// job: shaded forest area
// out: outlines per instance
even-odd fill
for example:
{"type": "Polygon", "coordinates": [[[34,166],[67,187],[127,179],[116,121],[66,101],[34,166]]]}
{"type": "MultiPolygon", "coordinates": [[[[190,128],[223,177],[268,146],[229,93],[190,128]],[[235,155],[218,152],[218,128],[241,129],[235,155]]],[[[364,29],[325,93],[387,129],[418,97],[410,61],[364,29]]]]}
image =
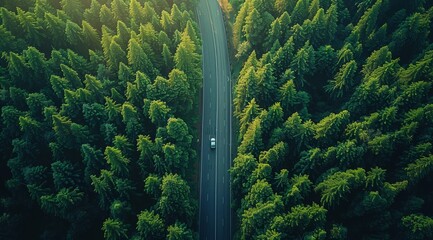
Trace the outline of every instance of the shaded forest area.
{"type": "Polygon", "coordinates": [[[194,14],[196,0],[36,0],[30,1],[0,0],[0,104],[1,108],[0,137],[0,239],[196,239],[197,221],[197,197],[193,181],[194,167],[198,160],[195,145],[197,134],[194,129],[198,119],[198,97],[201,84],[201,42],[194,14]]]}
{"type": "Polygon", "coordinates": [[[232,0],[225,10],[230,10],[235,75],[237,82],[234,92],[234,110],[238,125],[238,152],[230,171],[237,223],[235,239],[382,239],[433,239],[433,88],[433,37],[432,33],[433,1],[354,0],[232,0]]]}

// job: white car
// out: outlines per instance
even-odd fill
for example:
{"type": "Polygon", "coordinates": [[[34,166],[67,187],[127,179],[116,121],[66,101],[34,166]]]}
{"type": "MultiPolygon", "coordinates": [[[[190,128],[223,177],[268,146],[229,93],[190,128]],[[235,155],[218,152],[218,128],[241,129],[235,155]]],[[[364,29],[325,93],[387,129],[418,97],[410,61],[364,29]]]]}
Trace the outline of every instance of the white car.
{"type": "Polygon", "coordinates": [[[210,141],[210,147],[211,149],[215,149],[216,147],[216,139],[215,138],[211,138],[210,141]]]}

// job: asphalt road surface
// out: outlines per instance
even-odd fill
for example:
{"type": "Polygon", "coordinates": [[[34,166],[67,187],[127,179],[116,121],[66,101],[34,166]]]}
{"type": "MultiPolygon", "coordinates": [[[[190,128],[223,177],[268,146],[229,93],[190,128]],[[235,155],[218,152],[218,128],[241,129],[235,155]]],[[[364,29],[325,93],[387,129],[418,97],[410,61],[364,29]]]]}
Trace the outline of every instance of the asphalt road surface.
{"type": "Polygon", "coordinates": [[[199,221],[199,226],[200,240],[231,240],[230,177],[228,171],[231,164],[231,86],[230,73],[226,35],[222,12],[217,0],[200,0],[197,11],[202,39],[203,73],[204,80],[203,85],[203,97],[201,153],[200,198],[199,221]],[[216,137],[216,149],[210,149],[210,138],[216,137]]]}

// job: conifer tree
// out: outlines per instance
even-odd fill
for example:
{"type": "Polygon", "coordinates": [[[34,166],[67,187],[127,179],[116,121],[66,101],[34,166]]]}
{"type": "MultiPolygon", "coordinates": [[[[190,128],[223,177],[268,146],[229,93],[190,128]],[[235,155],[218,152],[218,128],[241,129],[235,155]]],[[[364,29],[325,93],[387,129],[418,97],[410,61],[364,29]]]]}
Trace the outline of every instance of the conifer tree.
{"type": "Polygon", "coordinates": [[[102,230],[104,233],[104,238],[108,240],[116,240],[120,239],[127,238],[127,228],[124,223],[117,219],[113,219],[109,218],[104,221],[103,225],[102,230]]]}
{"type": "Polygon", "coordinates": [[[71,17],[71,20],[77,23],[81,22],[84,9],[82,2],[78,0],[61,0],[60,3],[62,7],[62,9],[67,15],[71,17]]]}
{"type": "Polygon", "coordinates": [[[127,3],[126,3],[122,0],[113,0],[111,4],[112,10],[113,13],[115,18],[119,21],[128,22],[129,18],[129,9],[127,3]]]}
{"type": "Polygon", "coordinates": [[[126,63],[127,61],[127,56],[125,52],[121,47],[116,41],[112,40],[109,47],[108,56],[108,63],[109,67],[112,72],[117,72],[119,68],[119,64],[122,63],[126,63]]]}
{"type": "Polygon", "coordinates": [[[152,63],[137,41],[133,38],[132,37],[129,41],[128,48],[128,52],[127,56],[129,65],[131,65],[134,72],[135,71],[141,71],[151,78],[152,79],[155,77],[154,68],[152,63]]]}

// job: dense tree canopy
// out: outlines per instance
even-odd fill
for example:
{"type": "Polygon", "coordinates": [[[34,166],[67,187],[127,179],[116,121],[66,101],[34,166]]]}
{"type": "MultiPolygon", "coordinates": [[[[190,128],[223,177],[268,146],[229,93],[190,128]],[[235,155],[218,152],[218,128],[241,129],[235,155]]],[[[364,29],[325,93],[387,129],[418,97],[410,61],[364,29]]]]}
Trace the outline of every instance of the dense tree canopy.
{"type": "Polygon", "coordinates": [[[201,42],[195,17],[196,0],[182,1],[94,0],[40,0],[24,1],[2,0],[0,4],[0,112],[0,239],[196,239],[197,198],[195,184],[192,180],[198,155],[195,151],[195,127],[198,116],[198,94],[201,84],[201,42]]]}
{"type": "Polygon", "coordinates": [[[432,152],[433,126],[431,110],[433,92],[432,85],[433,1],[335,0],[231,0],[234,11],[231,15],[233,75],[237,80],[234,90],[234,115],[237,121],[237,155],[230,170],[234,205],[236,214],[235,239],[432,239],[433,193],[428,187],[432,184],[433,168],[432,152]]]}

